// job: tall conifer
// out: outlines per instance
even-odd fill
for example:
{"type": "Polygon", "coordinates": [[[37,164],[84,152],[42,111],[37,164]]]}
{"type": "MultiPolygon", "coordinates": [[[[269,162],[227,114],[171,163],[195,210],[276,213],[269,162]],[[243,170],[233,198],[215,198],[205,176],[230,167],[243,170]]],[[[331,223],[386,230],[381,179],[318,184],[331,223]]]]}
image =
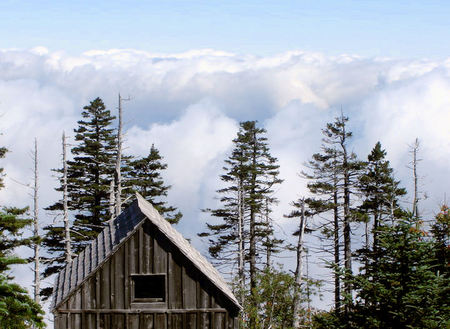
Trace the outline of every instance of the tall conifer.
{"type": "MultiPolygon", "coordinates": [[[[74,253],[78,252],[103,229],[104,223],[110,219],[109,208],[109,193],[110,183],[114,180],[116,149],[117,141],[114,130],[111,126],[115,117],[111,115],[100,98],[96,98],[83,108],[82,115],[82,120],[78,121],[78,128],[74,130],[76,143],[71,150],[74,159],[67,161],[67,205],[74,217],[70,230],[74,253]]],[[[64,265],[67,260],[66,249],[66,240],[65,228],[58,223],[43,228],[46,232],[43,243],[50,255],[44,260],[45,265],[44,278],[57,273],[64,265]]],[[[64,210],[64,200],[60,200],[45,209],[60,212],[64,210]]],[[[56,172],[60,174],[61,186],[55,190],[63,192],[64,188],[63,175],[64,169],[57,169],[56,172]]],[[[51,293],[51,287],[42,290],[42,295],[48,297],[51,293]]]]}
{"type": "MultiPolygon", "coordinates": [[[[311,199],[310,206],[316,213],[332,211],[332,217],[328,219],[322,229],[325,236],[333,240],[334,272],[335,312],[340,312],[341,300],[340,274],[338,270],[341,265],[341,241],[343,245],[343,259],[345,272],[349,274],[352,272],[352,253],[350,224],[354,217],[354,212],[351,195],[357,192],[356,187],[359,175],[364,167],[364,163],[358,160],[355,154],[347,149],[352,133],[347,130],[348,118],[341,114],[334,122],[328,123],[322,131],[323,135],[322,152],[314,154],[312,160],[307,163],[308,170],[302,175],[312,181],[307,185],[311,193],[316,196],[316,199],[311,199]]],[[[351,286],[347,279],[344,289],[347,295],[351,297],[351,286]]]]}
{"type": "Polygon", "coordinates": [[[167,169],[167,164],[162,162],[163,158],[156,147],[152,144],[148,156],[128,162],[129,169],[127,173],[128,176],[126,185],[132,193],[137,192],[139,193],[156,208],[161,215],[172,224],[178,223],[182,216],[181,212],[177,211],[175,207],[168,205],[164,198],[166,197],[171,186],[169,185],[165,185],[161,174],[163,170],[167,169]]]}
{"type": "MultiPolygon", "coordinates": [[[[246,279],[245,271],[249,273],[250,292],[249,303],[257,303],[256,292],[256,277],[263,254],[277,250],[274,243],[273,231],[269,214],[273,205],[278,201],[274,196],[274,186],[283,182],[278,178],[279,168],[276,158],[270,155],[265,129],[258,128],[255,121],[241,122],[237,137],[233,141],[235,146],[230,157],[225,162],[225,174],[220,178],[228,185],[218,191],[223,207],[216,209],[208,209],[212,216],[220,218],[222,222],[218,224],[207,224],[208,232],[199,235],[204,236],[210,236],[210,245],[209,252],[212,257],[225,263],[231,268],[237,268],[240,288],[244,288],[246,279]],[[271,237],[272,244],[267,244],[267,237],[271,237]]],[[[249,328],[256,328],[256,317],[250,313],[249,320],[249,328]]],[[[241,293],[241,303],[244,297],[241,293]]]]}
{"type": "Polygon", "coordinates": [[[386,151],[382,149],[380,141],[377,143],[368,156],[365,170],[359,179],[359,188],[363,195],[363,202],[359,208],[360,212],[368,217],[364,220],[366,223],[366,248],[370,247],[368,239],[370,234],[368,226],[370,220],[373,224],[372,228],[373,242],[373,249],[376,251],[378,244],[378,232],[379,226],[387,220],[397,218],[404,213],[398,205],[398,198],[406,194],[406,190],[399,187],[399,181],[396,181],[393,176],[393,170],[390,166],[389,161],[385,160],[386,155],[386,151]]]}
{"type": "MultiPolygon", "coordinates": [[[[0,211],[0,328],[27,328],[31,325],[41,328],[44,327],[43,316],[44,313],[38,304],[28,295],[26,290],[13,282],[13,277],[9,275],[10,265],[25,264],[27,261],[18,257],[13,254],[15,248],[23,245],[31,246],[32,239],[28,239],[21,236],[24,229],[32,224],[32,219],[22,218],[28,208],[2,207],[0,211]]],[[[0,168],[0,188],[4,188],[3,177],[3,168],[0,168]]],[[[4,157],[7,151],[5,147],[0,147],[0,158],[4,157]]]]}

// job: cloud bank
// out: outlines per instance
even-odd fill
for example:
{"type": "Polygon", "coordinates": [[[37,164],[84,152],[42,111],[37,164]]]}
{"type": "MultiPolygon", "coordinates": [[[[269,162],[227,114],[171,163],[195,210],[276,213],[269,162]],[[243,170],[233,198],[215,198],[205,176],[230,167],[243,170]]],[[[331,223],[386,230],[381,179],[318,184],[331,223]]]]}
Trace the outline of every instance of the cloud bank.
{"type": "MultiPolygon", "coordinates": [[[[199,210],[216,204],[214,191],[220,186],[219,177],[224,160],[230,150],[240,120],[258,120],[267,130],[272,153],[278,157],[284,182],[277,192],[280,203],[273,215],[288,236],[295,226],[281,216],[289,211],[289,202],[306,193],[306,183],[297,176],[303,165],[320,146],[322,128],[343,110],[350,118],[350,126],[354,134],[352,149],[364,158],[379,139],[404,186],[411,189],[411,175],[407,166],[410,160],[408,148],[417,136],[421,142],[419,173],[421,177],[421,189],[429,198],[421,203],[424,215],[432,215],[447,196],[450,173],[450,59],[442,61],[421,60],[415,61],[369,58],[345,55],[329,57],[319,53],[292,51],[268,57],[259,57],[206,49],[174,54],[157,54],[130,49],[94,50],[75,56],[39,47],[30,50],[0,49],[0,143],[12,151],[0,163],[5,169],[7,186],[0,194],[1,204],[28,205],[32,202],[27,188],[17,182],[28,184],[32,178],[30,153],[35,136],[40,146],[40,196],[41,208],[50,204],[59,196],[53,190],[57,182],[49,169],[60,167],[60,136],[63,130],[70,136],[77,125],[82,107],[99,95],[111,111],[116,112],[118,93],[131,96],[131,101],[124,104],[127,153],[145,156],[153,142],[159,148],[169,166],[164,179],[173,186],[168,199],[185,214],[179,228],[199,248],[205,247],[194,235],[203,229],[206,218],[199,210]]],[[[45,223],[53,220],[42,212],[45,223]]],[[[29,285],[31,278],[26,276],[22,281],[29,285]]]]}

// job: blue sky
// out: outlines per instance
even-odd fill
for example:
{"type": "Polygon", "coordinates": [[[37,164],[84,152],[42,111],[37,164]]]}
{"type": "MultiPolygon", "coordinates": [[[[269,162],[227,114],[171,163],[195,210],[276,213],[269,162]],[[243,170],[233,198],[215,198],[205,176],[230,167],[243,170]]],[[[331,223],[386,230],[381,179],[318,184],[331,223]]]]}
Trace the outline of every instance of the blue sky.
{"type": "MultiPolygon", "coordinates": [[[[60,167],[60,135],[63,129],[71,139],[83,106],[99,96],[115,114],[118,92],[133,99],[125,104],[126,153],[136,156],[146,156],[153,142],[169,166],[163,177],[172,187],[167,200],[183,212],[184,218],[176,228],[206,255],[206,244],[197,237],[208,219],[199,209],[213,208],[218,201],[215,192],[219,187],[223,163],[232,148],[239,120],[256,120],[267,129],[272,154],[279,159],[281,176],[284,182],[276,194],[280,201],[273,214],[283,238],[290,240],[296,224],[282,217],[291,210],[290,201],[307,194],[306,182],[297,176],[303,165],[321,147],[321,130],[342,108],[350,118],[350,127],[354,134],[352,149],[363,159],[378,140],[382,142],[401,185],[412,190],[408,147],[417,136],[422,144],[420,168],[422,200],[420,205],[423,216],[432,216],[448,195],[450,171],[450,134],[447,129],[450,118],[450,1],[402,1],[320,1],[136,1],[62,1],[0,0],[0,144],[11,150],[0,164],[5,170],[5,188],[0,191],[0,204],[22,206],[31,205],[30,190],[18,182],[31,183],[30,152],[35,137],[42,146],[40,165],[42,209],[60,198],[52,168],[60,167]]],[[[23,265],[14,272],[21,284],[30,287],[33,274],[23,265]]],[[[310,268],[315,279],[327,272],[323,263],[318,262],[310,268]]],[[[55,218],[41,209],[42,221],[50,224],[55,218]]],[[[325,309],[333,305],[329,297],[316,304],[325,309]]],[[[403,201],[407,207],[412,199],[409,194],[403,201]]],[[[317,247],[320,242],[311,239],[311,247],[317,247]]]]}
{"type": "Polygon", "coordinates": [[[322,0],[308,1],[213,1],[115,1],[57,1],[3,0],[0,4],[0,48],[27,48],[42,46],[75,54],[92,49],[131,48],[155,52],[176,52],[202,48],[211,48],[239,53],[247,53],[263,56],[294,49],[322,52],[331,55],[346,53],[368,56],[384,56],[406,58],[443,58],[450,54],[450,44],[448,40],[450,33],[450,1],[425,0],[367,1],[326,1],[322,0]]]}

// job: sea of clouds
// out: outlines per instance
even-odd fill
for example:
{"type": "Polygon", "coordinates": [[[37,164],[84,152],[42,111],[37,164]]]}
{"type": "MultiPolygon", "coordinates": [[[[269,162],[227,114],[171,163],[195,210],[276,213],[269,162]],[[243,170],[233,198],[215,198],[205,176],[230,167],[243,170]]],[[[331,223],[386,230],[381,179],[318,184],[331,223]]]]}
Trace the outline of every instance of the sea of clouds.
{"type": "MultiPolygon", "coordinates": [[[[373,58],[346,55],[330,57],[320,53],[293,51],[266,57],[237,54],[205,49],[173,54],[159,54],[129,49],[91,50],[76,57],[39,47],[30,50],[0,49],[0,144],[11,150],[1,164],[5,169],[6,188],[0,192],[0,205],[31,206],[30,189],[26,185],[32,182],[32,151],[34,139],[39,141],[40,207],[44,208],[60,197],[54,190],[57,182],[50,168],[61,167],[61,136],[63,129],[70,138],[81,117],[81,108],[97,97],[101,97],[112,112],[116,114],[118,93],[131,98],[124,106],[126,153],[136,156],[145,156],[154,143],[169,164],[164,176],[171,188],[168,201],[183,212],[184,218],[177,228],[205,254],[206,244],[195,237],[209,219],[200,209],[217,206],[216,190],[221,186],[219,176],[222,172],[223,161],[230,151],[241,120],[257,120],[267,131],[272,154],[279,159],[281,176],[285,181],[275,192],[280,201],[273,215],[280,233],[288,240],[296,224],[282,217],[290,210],[289,203],[307,193],[306,184],[298,175],[311,155],[320,150],[322,128],[342,111],[350,118],[349,126],[354,135],[350,148],[364,159],[377,141],[381,142],[402,185],[410,190],[412,186],[410,145],[419,137],[421,147],[419,167],[422,215],[431,217],[446,200],[450,178],[450,59],[438,61],[373,58]]],[[[21,283],[30,286],[32,276],[28,269],[21,267],[15,272],[21,283]]],[[[42,220],[48,225],[54,218],[41,209],[42,220]]],[[[410,194],[403,200],[406,207],[412,199],[410,194]]]]}

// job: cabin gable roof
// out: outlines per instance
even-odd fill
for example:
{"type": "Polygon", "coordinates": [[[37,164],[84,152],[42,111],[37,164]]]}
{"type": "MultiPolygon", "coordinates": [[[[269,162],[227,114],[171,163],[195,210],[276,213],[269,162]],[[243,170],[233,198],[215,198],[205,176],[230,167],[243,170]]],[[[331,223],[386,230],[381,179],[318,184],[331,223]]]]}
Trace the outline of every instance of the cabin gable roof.
{"type": "Polygon", "coordinates": [[[136,194],[137,199],[116,218],[108,222],[108,224],[92,242],[56,275],[53,297],[51,308],[53,310],[66,301],[69,296],[86,280],[93,274],[120,248],[127,239],[133,235],[146,219],[153,223],[165,237],[169,239],[178,250],[201,272],[205,275],[207,279],[223,293],[239,310],[241,307],[229,287],[220,274],[198,251],[155,210],[151,204],[138,194],[136,194]]]}

